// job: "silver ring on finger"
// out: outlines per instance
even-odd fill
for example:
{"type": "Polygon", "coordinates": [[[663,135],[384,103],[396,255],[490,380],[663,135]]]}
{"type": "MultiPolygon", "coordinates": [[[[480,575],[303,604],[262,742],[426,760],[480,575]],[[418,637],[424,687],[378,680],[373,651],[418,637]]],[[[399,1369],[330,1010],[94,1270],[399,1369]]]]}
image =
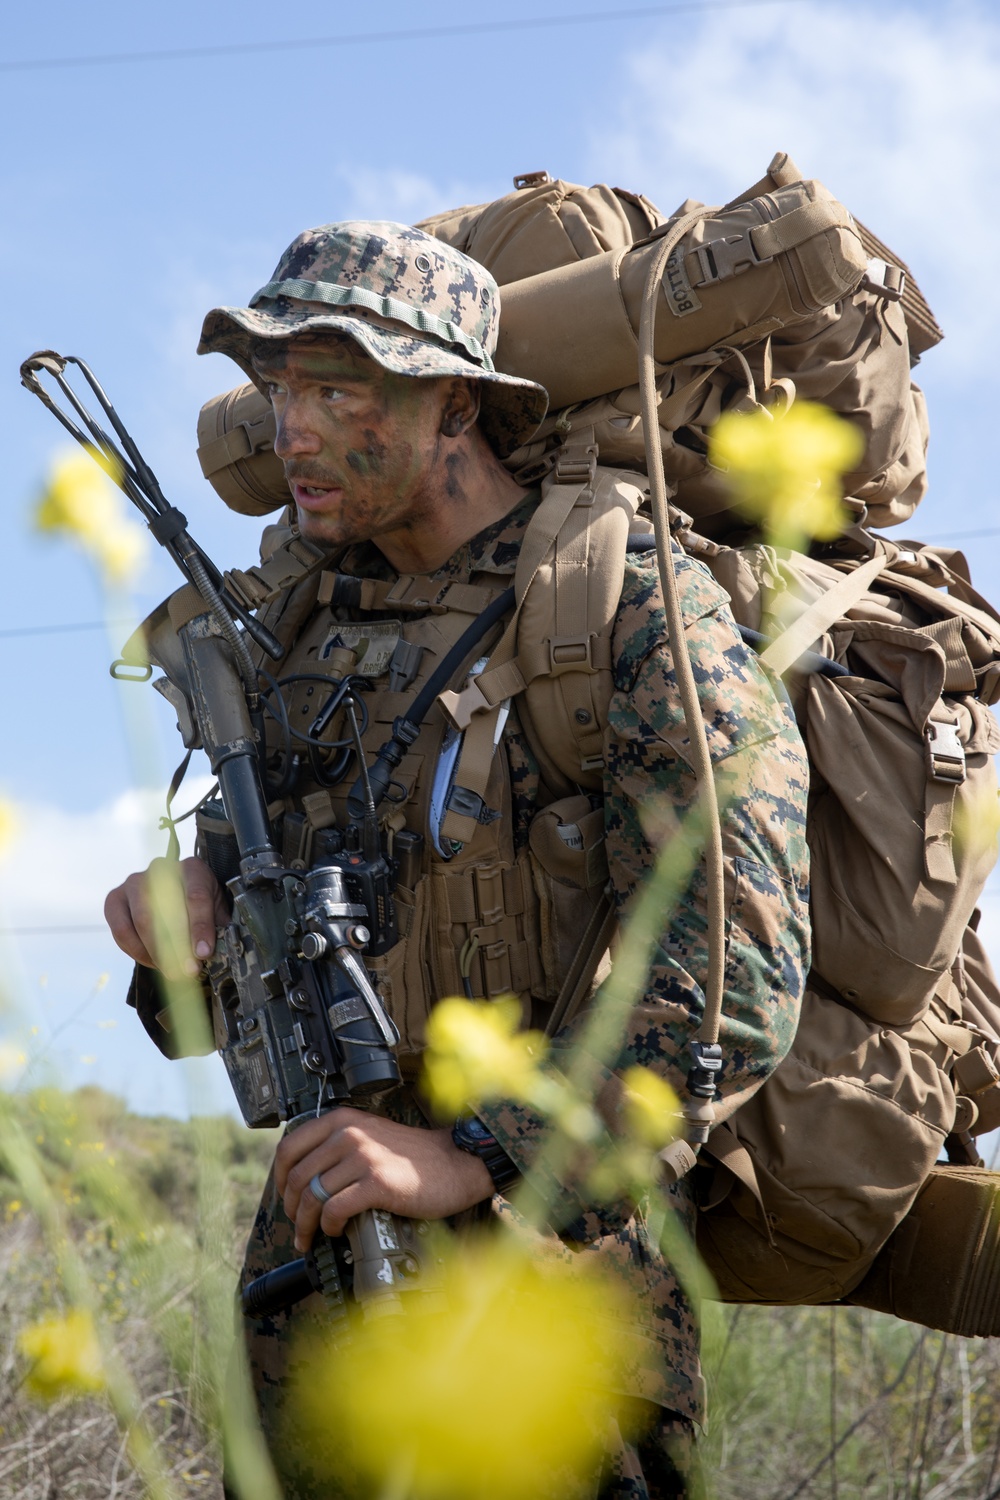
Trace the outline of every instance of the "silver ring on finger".
{"type": "Polygon", "coordinates": [[[309,1188],[314,1196],[320,1204],[324,1204],[329,1201],[333,1195],[324,1188],[321,1181],[319,1172],[310,1179],[309,1188]]]}

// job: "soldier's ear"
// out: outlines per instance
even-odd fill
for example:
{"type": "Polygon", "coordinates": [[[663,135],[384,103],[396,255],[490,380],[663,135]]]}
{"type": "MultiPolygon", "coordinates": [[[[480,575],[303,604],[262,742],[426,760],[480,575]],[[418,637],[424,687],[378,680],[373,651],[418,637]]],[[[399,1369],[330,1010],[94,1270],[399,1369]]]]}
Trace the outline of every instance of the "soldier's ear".
{"type": "Polygon", "coordinates": [[[448,384],[441,416],[440,429],[443,435],[450,437],[459,437],[473,426],[478,419],[480,408],[480,393],[478,381],[454,378],[448,384]]]}

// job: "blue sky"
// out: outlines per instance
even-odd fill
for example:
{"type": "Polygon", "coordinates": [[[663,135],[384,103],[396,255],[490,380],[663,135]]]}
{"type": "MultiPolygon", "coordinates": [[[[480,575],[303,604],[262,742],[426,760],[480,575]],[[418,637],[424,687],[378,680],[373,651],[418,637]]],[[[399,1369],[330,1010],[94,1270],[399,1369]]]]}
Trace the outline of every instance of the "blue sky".
{"type": "MultiPolygon", "coordinates": [[[[540,168],[576,182],[604,181],[643,191],[668,212],[687,196],[722,202],[758,178],[776,149],[788,150],[807,174],[819,177],[912,267],[948,336],[916,373],[928,393],[932,431],[930,492],[908,534],[938,539],[1000,525],[994,498],[994,386],[1000,315],[995,249],[1000,237],[995,151],[1000,134],[1000,14],[992,4],[855,0],[778,0],[739,8],[689,6],[670,16],[427,39],[92,67],[0,71],[3,122],[0,377],[4,442],[5,554],[0,630],[99,621],[103,605],[86,565],[71,550],[33,534],[29,507],[60,439],[54,423],[18,385],[19,361],[39,346],[80,354],[93,364],[194,533],[224,565],[245,564],[255,553],[257,525],[228,513],[199,476],[193,431],[200,402],[237,381],[221,357],[194,357],[201,316],[214,303],[244,301],[268,276],[284,245],[305,226],[350,216],[412,218],[508,191],[514,173],[540,168]]],[[[112,650],[102,631],[74,629],[59,634],[0,636],[5,688],[0,790],[20,805],[23,832],[0,872],[1,927],[87,927],[99,922],[104,891],[158,845],[152,798],[138,795],[121,725],[126,693],[107,676],[112,650]]],[[[27,1044],[67,1082],[100,1081],[145,1111],[185,1110],[185,1075],[159,1059],[122,1003],[128,967],[100,932],[3,937],[10,1028],[38,1028],[27,1044]]],[[[97,1],[86,7],[56,2],[8,14],[0,62],[262,41],[531,17],[530,5],[384,1],[375,14],[339,4],[297,19],[258,0],[146,7],[97,1]]],[[[159,788],[177,757],[169,712],[145,690],[160,749],[144,759],[143,781],[159,788]]],[[[1000,535],[967,542],[980,590],[1000,598],[1000,535]]],[[[166,562],[153,561],[137,585],[141,613],[177,585],[166,562]]],[[[226,1088],[212,1062],[199,1068],[194,1091],[205,1104],[225,1104],[226,1088]]],[[[543,0],[536,13],[567,17],[598,6],[543,0]]],[[[985,923],[1000,957],[1000,900],[988,897],[985,923]]]]}

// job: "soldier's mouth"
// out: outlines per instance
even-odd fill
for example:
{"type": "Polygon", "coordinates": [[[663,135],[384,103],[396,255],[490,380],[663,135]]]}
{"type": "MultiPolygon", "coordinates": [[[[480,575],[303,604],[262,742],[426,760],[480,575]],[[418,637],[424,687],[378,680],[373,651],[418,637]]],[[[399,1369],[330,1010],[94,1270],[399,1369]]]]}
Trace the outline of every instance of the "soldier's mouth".
{"type": "Polygon", "coordinates": [[[296,506],[301,509],[308,510],[318,510],[324,508],[331,500],[340,499],[343,495],[343,490],[337,486],[322,486],[301,484],[295,483],[292,488],[296,506]]]}

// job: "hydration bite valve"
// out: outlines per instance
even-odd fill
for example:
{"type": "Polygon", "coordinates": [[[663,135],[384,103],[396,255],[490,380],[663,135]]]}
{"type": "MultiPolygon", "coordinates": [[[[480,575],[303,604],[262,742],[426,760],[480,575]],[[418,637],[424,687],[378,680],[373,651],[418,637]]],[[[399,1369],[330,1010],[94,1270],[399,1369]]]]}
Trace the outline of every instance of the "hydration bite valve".
{"type": "Polygon", "coordinates": [[[687,1078],[688,1099],[683,1112],[687,1127],[687,1141],[696,1149],[706,1143],[715,1119],[714,1102],[717,1096],[717,1080],[722,1067],[722,1051],[719,1043],[703,1043],[695,1039],[690,1044],[693,1062],[687,1078]]]}

